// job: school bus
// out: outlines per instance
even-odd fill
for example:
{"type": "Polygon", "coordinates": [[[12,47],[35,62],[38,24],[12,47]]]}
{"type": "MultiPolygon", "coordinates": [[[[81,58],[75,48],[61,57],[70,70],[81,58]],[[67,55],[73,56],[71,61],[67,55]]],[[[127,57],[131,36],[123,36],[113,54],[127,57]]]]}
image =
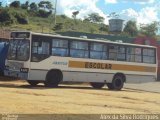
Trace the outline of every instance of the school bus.
{"type": "Polygon", "coordinates": [[[18,77],[27,81],[30,85],[34,86],[40,83],[44,83],[45,87],[57,87],[60,82],[85,82],[90,83],[93,88],[99,89],[106,85],[112,90],[121,90],[125,82],[130,83],[140,83],[156,81],[157,75],[157,60],[156,47],[143,45],[139,45],[126,43],[113,42],[109,41],[83,38],[70,37],[57,35],[46,34],[30,32],[12,32],[11,35],[9,47],[8,56],[6,63],[6,67],[5,74],[7,76],[18,77]]]}

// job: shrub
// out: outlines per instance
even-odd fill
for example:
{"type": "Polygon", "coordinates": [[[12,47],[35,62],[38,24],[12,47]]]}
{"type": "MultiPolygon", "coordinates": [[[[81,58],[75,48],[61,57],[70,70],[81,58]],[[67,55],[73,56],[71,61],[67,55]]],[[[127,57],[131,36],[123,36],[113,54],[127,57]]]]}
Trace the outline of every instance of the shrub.
{"type": "Polygon", "coordinates": [[[9,12],[9,10],[7,9],[0,9],[0,20],[1,24],[8,25],[12,24],[14,22],[13,17],[9,12]]]}
{"type": "Polygon", "coordinates": [[[18,23],[21,24],[28,24],[28,20],[27,16],[23,13],[16,13],[15,18],[16,18],[18,23]]]}
{"type": "Polygon", "coordinates": [[[54,26],[53,30],[59,30],[63,29],[63,23],[58,23],[54,26]]]}
{"type": "Polygon", "coordinates": [[[20,8],[20,1],[13,1],[10,5],[11,6],[9,7],[20,8]]]}
{"type": "Polygon", "coordinates": [[[39,17],[41,17],[46,18],[50,16],[52,12],[52,11],[47,12],[47,11],[41,9],[38,11],[39,17]]]}
{"type": "Polygon", "coordinates": [[[18,14],[14,17],[16,18],[18,23],[21,24],[28,24],[28,20],[26,16],[27,15],[22,14],[18,14]]]}
{"type": "Polygon", "coordinates": [[[17,10],[10,8],[9,9],[9,14],[12,15],[13,20],[14,18],[14,23],[24,24],[28,24],[28,19],[27,14],[24,10],[20,9],[15,9],[17,10]]]}

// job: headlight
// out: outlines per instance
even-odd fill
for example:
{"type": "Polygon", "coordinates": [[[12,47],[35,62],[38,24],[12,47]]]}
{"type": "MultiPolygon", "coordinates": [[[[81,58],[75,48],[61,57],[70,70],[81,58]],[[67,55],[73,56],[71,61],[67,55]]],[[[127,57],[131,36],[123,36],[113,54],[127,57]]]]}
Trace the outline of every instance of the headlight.
{"type": "Polygon", "coordinates": [[[27,73],[28,73],[29,69],[27,68],[22,68],[21,67],[20,72],[27,73]]]}

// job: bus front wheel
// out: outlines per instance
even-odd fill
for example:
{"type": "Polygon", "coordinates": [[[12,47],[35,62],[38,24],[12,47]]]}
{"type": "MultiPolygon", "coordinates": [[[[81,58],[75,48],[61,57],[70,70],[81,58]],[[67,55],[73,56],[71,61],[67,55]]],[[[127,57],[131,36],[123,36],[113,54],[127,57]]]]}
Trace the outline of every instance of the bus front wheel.
{"type": "Polygon", "coordinates": [[[104,87],[105,84],[103,83],[97,83],[91,82],[93,83],[90,83],[93,88],[98,89],[102,89],[100,88],[104,87]]]}
{"type": "Polygon", "coordinates": [[[58,70],[52,70],[48,72],[46,78],[45,82],[44,83],[46,87],[55,88],[53,87],[58,87],[58,84],[62,81],[63,77],[62,76],[62,72],[58,70]]]}
{"type": "Polygon", "coordinates": [[[38,81],[30,80],[26,81],[32,86],[35,86],[39,84],[41,82],[38,81]]]}

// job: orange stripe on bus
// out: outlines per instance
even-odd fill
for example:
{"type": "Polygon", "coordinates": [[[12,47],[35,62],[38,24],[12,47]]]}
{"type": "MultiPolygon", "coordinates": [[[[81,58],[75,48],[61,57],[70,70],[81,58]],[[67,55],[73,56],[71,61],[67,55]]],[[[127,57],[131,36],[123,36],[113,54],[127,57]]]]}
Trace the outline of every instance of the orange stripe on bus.
{"type": "Polygon", "coordinates": [[[74,68],[80,68],[95,69],[102,69],[106,70],[104,69],[108,70],[106,69],[111,70],[117,70],[130,71],[145,72],[156,72],[156,67],[141,66],[133,65],[116,64],[104,63],[89,62],[75,61],[74,61],[69,61],[69,67],[74,68]]]}

